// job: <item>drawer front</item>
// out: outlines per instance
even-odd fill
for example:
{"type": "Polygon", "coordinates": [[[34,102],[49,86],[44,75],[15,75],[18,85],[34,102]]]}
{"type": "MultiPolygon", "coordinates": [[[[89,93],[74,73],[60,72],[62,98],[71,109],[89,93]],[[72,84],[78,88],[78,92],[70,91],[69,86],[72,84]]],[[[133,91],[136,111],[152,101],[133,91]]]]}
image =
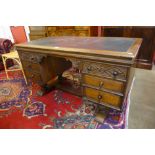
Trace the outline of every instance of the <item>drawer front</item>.
{"type": "Polygon", "coordinates": [[[35,72],[40,73],[40,65],[39,64],[31,63],[27,61],[22,61],[22,63],[24,70],[26,70],[30,72],[35,72]]]}
{"type": "Polygon", "coordinates": [[[96,101],[97,102],[102,104],[102,103],[114,106],[115,107],[121,108],[119,107],[121,107],[121,103],[122,99],[121,97],[116,95],[104,92],[96,90],[91,88],[85,87],[84,90],[85,96],[96,101]]]}
{"type": "Polygon", "coordinates": [[[47,56],[43,54],[39,54],[27,52],[23,52],[18,55],[20,55],[20,59],[23,61],[27,61],[33,63],[41,63],[42,61],[42,60],[47,56]]]}
{"type": "Polygon", "coordinates": [[[103,90],[101,89],[106,89],[118,92],[123,93],[125,86],[123,82],[113,80],[102,78],[95,77],[90,75],[86,75],[86,73],[83,78],[85,84],[92,86],[98,87],[96,88],[103,90]]]}
{"type": "Polygon", "coordinates": [[[28,72],[30,71],[25,71],[25,75],[26,75],[28,81],[32,81],[32,82],[41,84],[42,83],[42,79],[40,74],[36,73],[28,72]]]}
{"type": "Polygon", "coordinates": [[[83,73],[95,75],[99,76],[106,77],[114,79],[122,80],[126,80],[127,76],[127,72],[128,68],[126,67],[112,65],[101,63],[89,62],[85,62],[83,66],[83,73]]]}

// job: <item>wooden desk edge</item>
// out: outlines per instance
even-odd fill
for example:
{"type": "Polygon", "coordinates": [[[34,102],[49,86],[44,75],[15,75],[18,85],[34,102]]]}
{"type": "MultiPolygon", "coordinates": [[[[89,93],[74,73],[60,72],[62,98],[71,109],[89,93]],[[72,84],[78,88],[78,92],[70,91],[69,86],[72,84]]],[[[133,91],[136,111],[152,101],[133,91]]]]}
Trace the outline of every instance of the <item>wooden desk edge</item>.
{"type": "Polygon", "coordinates": [[[58,47],[46,46],[36,45],[20,44],[16,44],[15,46],[17,50],[20,49],[18,50],[27,49],[39,49],[51,51],[64,52],[75,54],[92,55],[92,56],[96,55],[101,56],[116,57],[122,59],[120,58],[125,59],[123,58],[127,59],[131,59],[135,58],[142,41],[142,39],[140,38],[135,38],[136,40],[130,47],[127,51],[127,52],[114,51],[106,50],[96,50],[77,48],[70,48],[58,47]]]}

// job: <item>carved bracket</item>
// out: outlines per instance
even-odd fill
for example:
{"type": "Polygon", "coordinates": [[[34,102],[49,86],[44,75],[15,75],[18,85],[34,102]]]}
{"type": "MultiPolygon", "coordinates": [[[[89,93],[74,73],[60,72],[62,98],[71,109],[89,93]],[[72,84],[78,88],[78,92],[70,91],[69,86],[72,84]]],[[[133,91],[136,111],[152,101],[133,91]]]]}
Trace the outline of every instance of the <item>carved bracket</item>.
{"type": "Polygon", "coordinates": [[[64,58],[68,61],[71,61],[72,63],[72,69],[74,70],[72,70],[71,74],[73,78],[73,83],[74,81],[73,85],[74,87],[79,88],[81,85],[81,80],[82,74],[81,76],[82,65],[82,61],[80,59],[72,58],[64,58]]]}
{"type": "Polygon", "coordinates": [[[64,58],[67,60],[71,61],[72,63],[73,68],[79,69],[80,72],[81,70],[81,60],[80,59],[72,58],[64,58]]]}

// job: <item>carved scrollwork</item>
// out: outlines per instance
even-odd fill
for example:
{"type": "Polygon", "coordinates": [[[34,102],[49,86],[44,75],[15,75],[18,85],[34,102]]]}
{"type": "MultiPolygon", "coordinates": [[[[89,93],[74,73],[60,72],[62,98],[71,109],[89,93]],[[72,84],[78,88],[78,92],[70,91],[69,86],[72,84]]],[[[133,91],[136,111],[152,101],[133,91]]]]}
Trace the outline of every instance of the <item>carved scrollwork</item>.
{"type": "Polygon", "coordinates": [[[37,54],[33,53],[27,53],[25,52],[20,55],[21,60],[25,60],[28,61],[32,63],[41,63],[46,56],[47,55],[42,54],[38,54],[37,52],[37,54]]]}
{"type": "Polygon", "coordinates": [[[72,58],[66,58],[67,61],[71,61],[72,63],[72,68],[70,73],[72,77],[73,81],[73,87],[77,88],[81,87],[81,77],[82,77],[81,73],[82,67],[82,63],[80,59],[72,58]]]}
{"type": "Polygon", "coordinates": [[[66,58],[66,60],[68,60],[72,62],[72,67],[80,70],[78,71],[81,71],[81,60],[80,59],[72,58],[66,58]]]}
{"type": "Polygon", "coordinates": [[[127,68],[125,67],[116,66],[107,64],[99,63],[86,62],[84,63],[83,72],[86,73],[96,75],[98,75],[108,77],[119,79],[126,80],[127,72],[127,68]]]}

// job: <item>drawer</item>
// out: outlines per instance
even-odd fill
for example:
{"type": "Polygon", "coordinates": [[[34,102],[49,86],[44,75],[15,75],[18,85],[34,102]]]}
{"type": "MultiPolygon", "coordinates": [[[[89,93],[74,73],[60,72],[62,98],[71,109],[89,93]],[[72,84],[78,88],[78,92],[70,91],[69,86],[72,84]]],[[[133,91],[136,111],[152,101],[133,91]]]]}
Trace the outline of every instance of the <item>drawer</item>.
{"type": "Polygon", "coordinates": [[[104,77],[120,80],[126,81],[128,68],[126,67],[118,66],[110,64],[99,63],[93,62],[84,62],[83,67],[83,73],[95,75],[99,76],[104,77]]]}
{"type": "Polygon", "coordinates": [[[100,90],[105,89],[106,89],[117,92],[122,93],[123,93],[125,86],[124,82],[117,81],[109,79],[101,78],[89,75],[84,74],[86,75],[83,76],[83,80],[84,84],[86,84],[92,86],[97,87],[97,89],[102,89],[100,90]]]}
{"type": "Polygon", "coordinates": [[[23,61],[27,61],[33,63],[41,63],[44,57],[45,59],[46,55],[42,54],[34,53],[27,52],[23,52],[21,53],[20,54],[20,59],[23,61]]]}
{"type": "Polygon", "coordinates": [[[106,104],[116,107],[120,108],[121,107],[122,97],[121,97],[117,95],[112,94],[105,92],[104,92],[90,88],[86,87],[85,86],[84,91],[85,96],[93,100],[94,100],[99,103],[102,104],[106,105],[106,104]]]}
{"type": "Polygon", "coordinates": [[[27,70],[29,72],[35,72],[40,73],[40,65],[36,63],[31,63],[27,61],[22,61],[22,63],[24,70],[27,70]]]}
{"type": "Polygon", "coordinates": [[[41,75],[37,73],[33,73],[28,71],[25,71],[25,75],[26,75],[28,81],[31,81],[35,83],[41,83],[42,81],[41,75]]]}

